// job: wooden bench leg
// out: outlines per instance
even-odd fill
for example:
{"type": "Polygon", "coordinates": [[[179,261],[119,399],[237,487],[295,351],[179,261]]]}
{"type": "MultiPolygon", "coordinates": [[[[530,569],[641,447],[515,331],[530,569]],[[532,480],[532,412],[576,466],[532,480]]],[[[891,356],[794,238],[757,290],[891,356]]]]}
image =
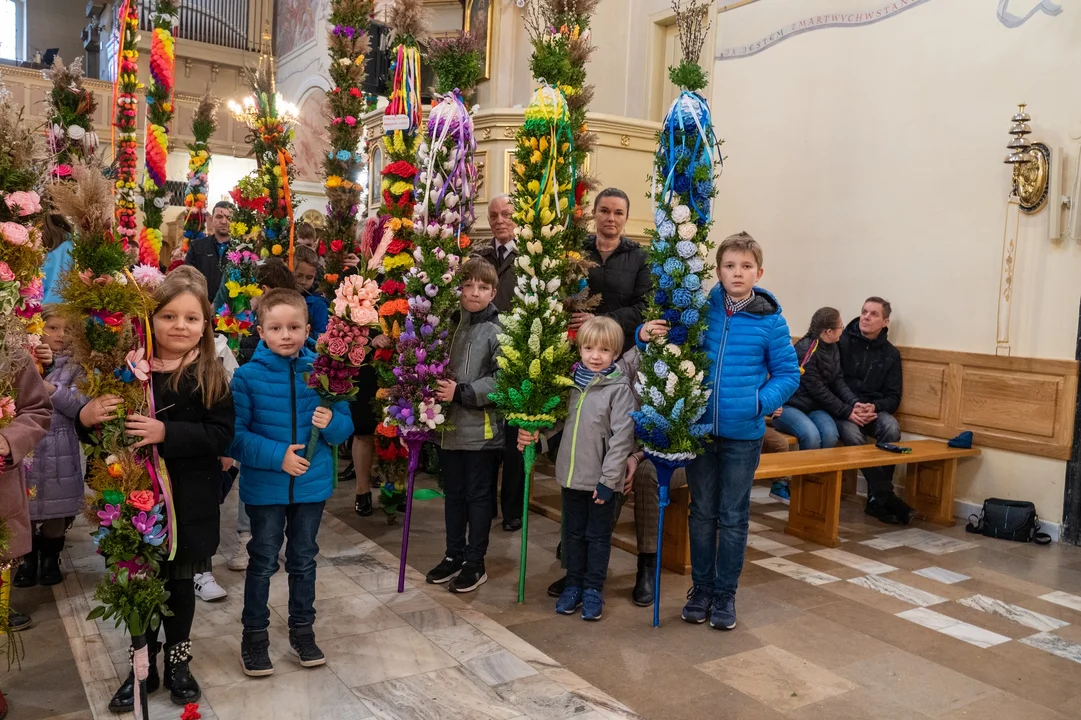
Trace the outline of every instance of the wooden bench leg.
{"type": "Polygon", "coordinates": [[[689,510],[690,495],[688,486],[670,488],[670,503],[666,510],[663,537],[662,564],[664,568],[680,574],[686,575],[690,573],[689,510]]]}
{"type": "Polygon", "coordinates": [[[955,522],[953,515],[953,504],[955,488],[956,458],[938,461],[908,464],[907,470],[905,494],[907,503],[914,508],[921,518],[930,522],[946,526],[953,526],[955,522]]]}
{"type": "Polygon", "coordinates": [[[824,473],[794,476],[790,484],[790,498],[789,517],[785,532],[802,539],[829,547],[838,547],[840,543],[838,536],[842,475],[840,471],[824,473]]]}

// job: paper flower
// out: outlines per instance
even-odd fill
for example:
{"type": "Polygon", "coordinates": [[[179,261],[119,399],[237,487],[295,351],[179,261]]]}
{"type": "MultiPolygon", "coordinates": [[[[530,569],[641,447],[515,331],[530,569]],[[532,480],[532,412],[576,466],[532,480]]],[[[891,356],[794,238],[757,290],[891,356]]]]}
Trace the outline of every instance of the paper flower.
{"type": "Polygon", "coordinates": [[[30,242],[30,234],[28,228],[18,223],[12,222],[4,222],[0,224],[0,233],[7,242],[13,245],[21,246],[26,245],[30,242]]]}
{"type": "Polygon", "coordinates": [[[692,240],[697,235],[698,229],[697,225],[688,222],[679,225],[677,231],[680,238],[684,240],[692,240]]]}
{"type": "Polygon", "coordinates": [[[149,379],[150,367],[146,359],[144,359],[145,352],[145,348],[141,347],[129,352],[126,356],[125,361],[128,368],[135,377],[141,382],[145,382],[149,379]]]}
{"type": "Polygon", "coordinates": [[[138,285],[147,289],[152,290],[160,286],[164,280],[164,276],[159,268],[155,266],[147,264],[137,264],[131,270],[133,278],[138,285]]]}
{"type": "Polygon", "coordinates": [[[685,223],[690,219],[691,215],[690,209],[687,205],[679,204],[672,208],[672,212],[671,215],[672,221],[678,224],[685,223]]]}
{"type": "Polygon", "coordinates": [[[121,513],[121,509],[119,505],[106,504],[102,510],[97,512],[97,515],[99,519],[99,525],[107,527],[111,526],[113,522],[119,518],[121,513]]]}
{"type": "Polygon", "coordinates": [[[137,490],[130,493],[128,499],[128,503],[137,509],[144,511],[148,511],[155,505],[153,494],[150,490],[137,490]]]}
{"type": "Polygon", "coordinates": [[[4,199],[5,203],[10,211],[21,217],[32,215],[41,211],[40,199],[37,193],[33,191],[17,191],[8,194],[4,199]]]}

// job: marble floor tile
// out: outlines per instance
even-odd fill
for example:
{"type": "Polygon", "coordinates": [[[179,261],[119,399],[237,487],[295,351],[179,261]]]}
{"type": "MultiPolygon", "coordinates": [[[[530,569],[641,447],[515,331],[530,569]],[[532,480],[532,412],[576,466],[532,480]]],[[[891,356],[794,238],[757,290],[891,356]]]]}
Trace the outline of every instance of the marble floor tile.
{"type": "Polygon", "coordinates": [[[827,548],[814,551],[813,554],[868,574],[880,574],[898,570],[894,566],[872,560],[853,553],[834,548],[827,548]]]}
{"type": "Polygon", "coordinates": [[[468,623],[445,628],[423,631],[424,635],[458,662],[464,662],[485,655],[491,654],[502,649],[500,645],[476,628],[468,623]]]}
{"type": "Polygon", "coordinates": [[[783,557],[791,555],[799,554],[803,551],[782,543],[757,535],[749,535],[747,539],[747,547],[766,553],[775,557],[783,557]]]}
{"type": "MultiPolygon", "coordinates": [[[[192,644],[192,671],[203,688],[217,687],[239,683],[247,679],[241,664],[240,656],[241,634],[194,640],[192,644]]],[[[270,629],[270,659],[274,666],[274,676],[287,674],[301,669],[295,657],[291,655],[287,628],[276,626],[270,629]]]]}
{"type": "Polygon", "coordinates": [[[937,535],[935,537],[912,543],[908,546],[934,555],[943,555],[979,547],[976,543],[967,542],[953,538],[937,535]]]}
{"type": "Polygon", "coordinates": [[[789,518],[789,510],[778,510],[764,513],[765,516],[784,521],[788,522],[787,521],[789,518]]]}
{"type": "Polygon", "coordinates": [[[537,671],[527,663],[506,650],[500,650],[494,653],[473,658],[462,663],[467,668],[482,681],[490,686],[502,685],[524,677],[536,675],[537,671]]]}
{"type": "Polygon", "coordinates": [[[1048,632],[1044,632],[1019,640],[1022,643],[1074,662],[1081,663],[1081,644],[1075,643],[1048,632]]]}
{"type": "MultiPolygon", "coordinates": [[[[361,720],[372,717],[373,713],[326,667],[282,675],[277,674],[266,678],[250,678],[229,685],[207,688],[204,697],[220,720],[247,720],[251,718],[298,718],[346,720],[361,720]]],[[[175,706],[171,715],[160,714],[156,717],[176,717],[179,710],[175,706]]]]}
{"type": "MultiPolygon", "coordinates": [[[[812,614],[801,616],[751,630],[752,634],[763,642],[797,655],[828,669],[845,666],[863,657],[872,657],[888,650],[890,646],[865,634],[812,614]]],[[[803,589],[810,590],[807,586],[800,584],[803,589]]]]}
{"type": "Polygon", "coordinates": [[[736,690],[757,700],[778,711],[788,713],[810,704],[850,691],[857,687],[854,683],[826,669],[772,645],[756,649],[694,666],[736,690]]]}
{"type": "Polygon", "coordinates": [[[879,537],[870,540],[862,541],[859,544],[879,550],[886,550],[904,547],[904,543],[898,542],[892,540],[884,539],[879,537]]]}
{"type": "MultiPolygon", "coordinates": [[[[317,567],[316,580],[316,600],[341,597],[363,592],[361,588],[338,568],[331,566],[317,567]]],[[[269,605],[276,608],[288,604],[288,575],[280,570],[271,580],[270,586],[269,605]]],[[[239,583],[238,593],[243,594],[243,583],[239,583]]]]}
{"type": "Polygon", "coordinates": [[[812,585],[820,585],[840,581],[837,577],[813,570],[797,563],[778,557],[773,557],[753,561],[754,564],[774,571],[789,577],[806,582],[812,585]]]}
{"type": "Polygon", "coordinates": [[[933,611],[923,607],[897,613],[899,617],[981,648],[986,648],[1008,642],[1010,638],[933,611]]]}
{"type": "Polygon", "coordinates": [[[398,593],[396,589],[375,591],[371,594],[389,609],[397,613],[402,614],[438,608],[441,604],[425,591],[431,590],[433,596],[437,593],[442,594],[447,593],[445,585],[427,585],[423,588],[408,588],[402,593],[398,593]]]}
{"type": "Polygon", "coordinates": [[[355,694],[379,720],[398,720],[402,718],[413,720],[510,720],[524,715],[522,710],[501,698],[491,689],[474,681],[458,667],[453,667],[362,686],[354,689],[355,694]]]}
{"type": "Polygon", "coordinates": [[[1046,632],[1065,627],[1068,623],[1019,606],[1007,603],[985,595],[975,595],[957,601],[962,605],[1003,617],[1040,632],[1046,632]]]}
{"type": "Polygon", "coordinates": [[[969,576],[939,567],[932,566],[913,571],[914,574],[945,584],[953,584],[969,580],[969,576]]]}
{"type": "Polygon", "coordinates": [[[425,633],[429,631],[448,628],[458,625],[468,625],[465,621],[461,619],[452,611],[444,607],[437,607],[428,609],[404,613],[400,613],[400,617],[420,632],[425,633]]]}
{"type": "MultiPolygon", "coordinates": [[[[1036,703],[1006,692],[1001,692],[987,698],[972,703],[940,717],[936,720],[973,720],[977,718],[1024,718],[1028,720],[1066,720],[1067,716],[1036,703]]],[[[1076,709],[1076,704],[1072,709],[1076,709]]]]}
{"type": "Polygon", "coordinates": [[[1060,591],[1056,591],[1039,596],[1040,599],[1049,602],[1074,610],[1081,612],[1081,596],[1075,595],[1060,591]]]}
{"type": "Polygon", "coordinates": [[[749,523],[748,532],[753,533],[768,531],[772,529],[770,526],[751,520],[749,523]]]}
{"type": "Polygon", "coordinates": [[[764,500],[768,502],[773,502],[769,497],[770,487],[759,485],[753,485],[751,491],[751,497],[752,501],[757,500],[764,500]]]}
{"type": "Polygon", "coordinates": [[[901,650],[892,649],[876,657],[865,658],[838,669],[836,673],[857,683],[886,700],[912,709],[917,712],[934,718],[1000,692],[996,688],[931,661],[901,650]]]}
{"type": "Polygon", "coordinates": [[[848,582],[895,598],[913,605],[924,607],[946,602],[947,599],[877,575],[867,575],[848,580],[848,582]]]}
{"type": "Polygon", "coordinates": [[[350,688],[419,674],[454,666],[456,661],[412,627],[405,626],[397,628],[359,635],[339,637],[320,644],[327,658],[327,666],[350,688]]]}
{"type": "MultiPolygon", "coordinates": [[[[374,597],[364,591],[358,590],[357,594],[341,597],[315,600],[316,620],[314,626],[317,637],[324,639],[346,636],[350,636],[398,627],[405,625],[406,621],[374,597]]],[[[285,608],[280,608],[281,612],[285,613],[285,608]]]]}
{"type": "Polygon", "coordinates": [[[563,720],[590,712],[590,705],[580,697],[575,695],[544,675],[536,675],[519,679],[494,688],[495,692],[508,703],[521,710],[533,720],[563,720]]]}
{"type": "Polygon", "coordinates": [[[929,716],[918,713],[909,708],[886,699],[880,695],[861,686],[852,691],[817,702],[797,710],[789,716],[795,720],[927,720],[929,716]]]}

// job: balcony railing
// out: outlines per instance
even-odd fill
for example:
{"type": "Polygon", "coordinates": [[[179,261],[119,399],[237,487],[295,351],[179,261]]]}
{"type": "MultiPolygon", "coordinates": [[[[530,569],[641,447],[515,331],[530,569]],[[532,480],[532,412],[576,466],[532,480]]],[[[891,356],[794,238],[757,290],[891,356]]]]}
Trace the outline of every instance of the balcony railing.
{"type": "MultiPolygon", "coordinates": [[[[179,26],[176,33],[178,38],[229,48],[259,53],[262,30],[272,22],[273,4],[271,0],[181,0],[179,11],[179,26]]],[[[146,31],[152,29],[151,14],[156,3],[152,0],[138,0],[141,30],[146,31]]]]}

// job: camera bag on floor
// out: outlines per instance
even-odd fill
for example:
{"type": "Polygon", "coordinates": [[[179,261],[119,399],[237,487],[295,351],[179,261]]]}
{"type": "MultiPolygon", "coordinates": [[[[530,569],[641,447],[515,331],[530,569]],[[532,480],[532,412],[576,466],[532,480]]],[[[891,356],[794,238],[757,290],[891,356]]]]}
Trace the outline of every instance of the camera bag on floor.
{"type": "Polygon", "coordinates": [[[970,521],[966,526],[966,532],[983,534],[984,536],[1021,542],[1034,542],[1041,545],[1049,544],[1052,540],[1048,534],[1039,532],[1040,525],[1034,504],[1030,502],[995,498],[989,498],[984,501],[980,516],[970,515],[970,521]]]}

